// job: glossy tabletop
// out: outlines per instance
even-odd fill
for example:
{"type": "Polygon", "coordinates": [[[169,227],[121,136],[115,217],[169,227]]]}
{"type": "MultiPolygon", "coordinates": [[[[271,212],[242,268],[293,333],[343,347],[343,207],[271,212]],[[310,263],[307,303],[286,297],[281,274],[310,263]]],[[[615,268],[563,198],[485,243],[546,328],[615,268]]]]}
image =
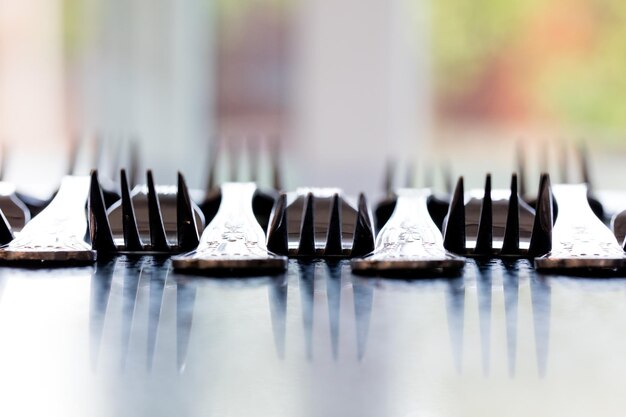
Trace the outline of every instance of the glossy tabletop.
{"type": "Polygon", "coordinates": [[[122,257],[90,267],[44,270],[0,267],[0,387],[4,394],[0,406],[1,416],[323,416],[560,416],[623,416],[626,405],[626,280],[540,276],[524,260],[508,266],[497,260],[482,264],[470,260],[459,278],[398,280],[352,276],[348,262],[335,263],[290,261],[287,274],[275,277],[211,278],[174,274],[168,259],[122,257]]]}

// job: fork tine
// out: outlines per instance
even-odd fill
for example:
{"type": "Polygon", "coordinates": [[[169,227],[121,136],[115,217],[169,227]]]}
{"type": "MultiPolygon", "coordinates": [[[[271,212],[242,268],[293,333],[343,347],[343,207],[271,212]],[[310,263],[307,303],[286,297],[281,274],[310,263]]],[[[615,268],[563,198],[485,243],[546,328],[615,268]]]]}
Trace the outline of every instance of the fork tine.
{"type": "Polygon", "coordinates": [[[138,180],[138,174],[140,167],[140,153],[139,144],[135,139],[130,142],[129,154],[130,152],[129,170],[128,169],[129,175],[129,184],[131,188],[134,188],[138,180]]]}
{"type": "Polygon", "coordinates": [[[579,158],[581,170],[581,174],[583,182],[587,184],[589,192],[592,192],[593,188],[592,183],[589,167],[589,160],[587,152],[587,148],[585,143],[581,142],[577,147],[577,151],[579,158]]]}
{"type": "Polygon", "coordinates": [[[247,146],[249,162],[249,169],[250,181],[253,182],[258,183],[260,174],[259,160],[260,158],[260,147],[258,142],[259,138],[248,138],[247,143],[246,141],[247,146]]]}
{"type": "Polygon", "coordinates": [[[93,249],[99,252],[115,252],[116,250],[107,214],[102,191],[98,179],[97,170],[92,170],[91,175],[90,191],[89,196],[89,222],[90,236],[93,249]]]}
{"type": "Polygon", "coordinates": [[[283,185],[280,165],[280,141],[277,137],[271,146],[270,159],[271,157],[272,181],[272,185],[275,190],[280,191],[283,189],[283,185]]]}
{"type": "Polygon", "coordinates": [[[546,254],[551,251],[552,245],[553,211],[553,205],[551,191],[549,174],[544,173],[541,177],[537,201],[535,218],[528,252],[530,257],[534,257],[546,254]]]}
{"type": "Polygon", "coordinates": [[[188,189],[183,174],[179,171],[178,176],[177,207],[177,236],[179,249],[187,251],[195,249],[199,243],[199,237],[196,224],[194,211],[188,189]]]}
{"type": "Polygon", "coordinates": [[[427,164],[425,167],[424,171],[423,182],[423,187],[426,188],[433,188],[434,186],[433,170],[431,165],[427,164]]]}
{"type": "Polygon", "coordinates": [[[526,162],[525,151],[523,146],[521,142],[518,142],[516,153],[517,169],[519,180],[519,193],[522,197],[526,196],[527,189],[526,188],[526,162]]]}
{"type": "Polygon", "coordinates": [[[304,211],[302,219],[299,244],[298,249],[298,256],[315,256],[315,233],[314,210],[314,197],[312,193],[309,193],[306,197],[304,211]]]}
{"type": "Polygon", "coordinates": [[[139,233],[135,212],[131,197],[125,169],[121,169],[120,174],[122,209],[123,228],[125,248],[130,251],[140,251],[144,249],[144,246],[139,233]]]}
{"type": "Polygon", "coordinates": [[[4,214],[0,208],[0,245],[4,245],[8,243],[13,240],[14,236],[10,225],[4,214]]]}
{"type": "Polygon", "coordinates": [[[394,167],[395,163],[392,159],[388,159],[385,168],[383,184],[385,193],[388,197],[389,196],[393,195],[394,181],[394,167]]]}
{"type": "Polygon", "coordinates": [[[517,174],[513,173],[511,180],[510,195],[507,213],[507,219],[501,252],[502,255],[507,255],[507,256],[519,254],[519,241],[520,237],[519,228],[519,206],[518,183],[518,179],[517,174]]]}
{"type": "Polygon", "coordinates": [[[373,251],[375,247],[373,227],[372,220],[370,215],[366,198],[363,192],[359,196],[357,217],[351,256],[356,257],[364,256],[373,251]]]}
{"type": "Polygon", "coordinates": [[[148,196],[148,208],[151,244],[153,250],[162,251],[169,251],[170,247],[168,243],[157,193],[155,188],[152,171],[148,169],[147,174],[148,196]]]}
{"type": "Polygon", "coordinates": [[[340,256],[343,254],[342,239],[341,210],[341,201],[338,194],[334,193],[333,200],[331,208],[331,212],[327,237],[324,254],[327,256],[340,256]]]}
{"type": "Polygon", "coordinates": [[[413,161],[409,161],[406,170],[407,168],[406,176],[407,174],[406,181],[406,187],[409,188],[415,188],[415,165],[413,161]]]}
{"type": "Polygon", "coordinates": [[[239,171],[241,155],[241,139],[236,143],[234,137],[230,137],[228,147],[229,155],[229,181],[234,182],[239,181],[239,171]]]}
{"type": "Polygon", "coordinates": [[[217,177],[216,179],[217,171],[217,164],[219,156],[220,150],[220,146],[214,143],[209,148],[210,153],[209,158],[207,179],[206,190],[207,193],[214,190],[217,185],[217,177]]]}
{"type": "Polygon", "coordinates": [[[594,189],[590,172],[588,150],[585,143],[581,142],[576,148],[576,150],[579,161],[581,172],[582,181],[587,185],[588,195],[588,202],[597,217],[603,220],[605,219],[606,215],[603,205],[594,195],[594,189]]]}
{"type": "Polygon", "coordinates": [[[546,173],[550,172],[550,148],[545,140],[541,142],[540,149],[540,155],[539,166],[542,173],[546,173]]]}
{"type": "Polygon", "coordinates": [[[465,252],[466,248],[465,216],[464,193],[464,180],[461,175],[458,180],[450,205],[448,213],[448,217],[444,233],[444,245],[445,249],[458,254],[465,252]]]}
{"type": "Polygon", "coordinates": [[[453,191],[453,185],[452,187],[453,181],[452,170],[449,162],[445,162],[442,166],[442,172],[445,190],[446,194],[450,195],[453,191]]]}
{"type": "Polygon", "coordinates": [[[279,255],[288,255],[288,242],[287,219],[287,201],[286,194],[281,193],[272,211],[270,225],[268,232],[267,249],[272,252],[279,255]]]}
{"type": "Polygon", "coordinates": [[[474,253],[476,255],[486,256],[491,254],[493,247],[493,217],[491,191],[491,174],[487,174],[486,178],[484,195],[482,203],[479,223],[479,227],[474,253]]]}
{"type": "MultiPolygon", "coordinates": [[[[82,141],[79,135],[75,134],[70,137],[69,150],[69,155],[67,169],[66,171],[67,175],[75,175],[78,162],[79,148],[82,141]]],[[[4,163],[4,156],[3,161],[4,163]]]]}
{"type": "Polygon", "coordinates": [[[111,170],[111,175],[113,179],[117,179],[116,174],[120,173],[122,157],[124,148],[124,142],[125,142],[123,138],[119,138],[115,143],[114,148],[114,158],[110,165],[112,169],[111,170]]]}
{"type": "Polygon", "coordinates": [[[520,197],[518,191],[518,177],[517,173],[513,173],[511,177],[510,194],[507,211],[507,219],[503,241],[503,245],[501,250],[501,254],[506,256],[519,254],[519,242],[520,238],[519,223],[519,201],[520,197]]]}
{"type": "Polygon", "coordinates": [[[98,170],[102,168],[104,156],[104,151],[105,141],[100,133],[97,133],[94,138],[93,145],[95,149],[95,153],[93,155],[93,168],[98,170]]]}
{"type": "Polygon", "coordinates": [[[8,157],[8,147],[4,141],[0,146],[0,181],[3,181],[5,179],[6,169],[8,157]]]}
{"type": "Polygon", "coordinates": [[[559,164],[561,180],[561,184],[566,184],[570,182],[569,177],[568,151],[568,149],[565,142],[561,142],[560,147],[559,160],[560,158],[559,164]]]}

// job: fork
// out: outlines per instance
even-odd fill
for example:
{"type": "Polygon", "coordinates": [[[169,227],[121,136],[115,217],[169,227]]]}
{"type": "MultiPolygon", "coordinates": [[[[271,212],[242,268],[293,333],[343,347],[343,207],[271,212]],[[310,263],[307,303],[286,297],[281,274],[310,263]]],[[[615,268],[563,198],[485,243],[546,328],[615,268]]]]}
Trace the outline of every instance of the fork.
{"type": "Polygon", "coordinates": [[[254,183],[224,183],[221,187],[221,200],[218,212],[202,234],[197,248],[193,251],[172,258],[173,268],[179,271],[185,271],[220,274],[234,272],[240,273],[251,272],[256,274],[280,272],[285,271],[287,264],[287,257],[271,253],[267,247],[263,230],[256,220],[252,207],[252,200],[257,188],[254,183]]]}
{"type": "Polygon", "coordinates": [[[0,260],[7,262],[40,263],[90,263],[96,260],[96,253],[85,240],[87,228],[87,220],[85,212],[85,206],[89,192],[90,181],[88,176],[65,176],[62,181],[60,187],[55,197],[43,211],[29,222],[15,238],[0,248],[0,260]]]}

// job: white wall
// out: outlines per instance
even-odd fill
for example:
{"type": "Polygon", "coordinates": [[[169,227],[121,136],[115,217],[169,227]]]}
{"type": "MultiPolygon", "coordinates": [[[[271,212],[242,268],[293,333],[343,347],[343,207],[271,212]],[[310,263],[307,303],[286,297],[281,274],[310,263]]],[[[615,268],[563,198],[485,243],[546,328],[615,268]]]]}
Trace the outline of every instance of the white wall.
{"type": "Polygon", "coordinates": [[[340,185],[350,192],[367,191],[380,191],[383,169],[387,156],[408,160],[418,155],[418,147],[427,145],[430,128],[430,105],[428,47],[427,7],[424,1],[404,0],[379,1],[375,0],[300,0],[295,28],[294,61],[296,72],[294,79],[294,123],[291,135],[295,145],[292,150],[302,178],[293,178],[290,185],[302,184],[319,185],[340,185]]]}

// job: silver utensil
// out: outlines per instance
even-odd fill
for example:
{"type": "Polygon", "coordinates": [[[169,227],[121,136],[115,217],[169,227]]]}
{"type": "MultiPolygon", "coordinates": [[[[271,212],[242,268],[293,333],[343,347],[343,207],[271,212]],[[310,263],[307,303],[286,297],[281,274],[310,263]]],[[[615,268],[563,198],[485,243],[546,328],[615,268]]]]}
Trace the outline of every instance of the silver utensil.
{"type": "Polygon", "coordinates": [[[575,185],[556,185],[552,187],[552,192],[558,206],[558,216],[552,230],[552,243],[550,253],[535,259],[535,267],[539,270],[562,269],[620,270],[626,268],[626,255],[613,234],[594,213],[588,203],[587,197],[588,191],[586,184],[579,184],[575,185]]]}
{"type": "Polygon", "coordinates": [[[464,266],[465,262],[464,258],[452,254],[444,248],[442,235],[429,215],[427,204],[427,200],[431,193],[430,189],[399,189],[397,193],[397,201],[394,212],[391,217],[378,234],[374,251],[366,257],[352,260],[351,265],[354,272],[366,273],[390,271],[412,271],[421,270],[450,271],[458,271],[464,266]]]}
{"type": "Polygon", "coordinates": [[[85,206],[89,192],[90,180],[89,176],[65,176],[62,181],[59,191],[51,202],[41,213],[31,220],[13,240],[6,245],[0,248],[0,261],[23,262],[38,262],[88,263],[96,260],[96,253],[85,240],[87,228],[87,222],[85,206]]]}
{"type": "Polygon", "coordinates": [[[265,241],[265,235],[261,227],[256,220],[252,208],[252,199],[257,188],[254,183],[226,183],[221,186],[222,197],[219,209],[215,217],[203,232],[197,249],[184,255],[176,256],[172,258],[173,267],[177,270],[190,270],[198,272],[205,272],[252,271],[261,274],[273,271],[282,271],[286,269],[287,263],[287,258],[268,251],[265,241]]]}

